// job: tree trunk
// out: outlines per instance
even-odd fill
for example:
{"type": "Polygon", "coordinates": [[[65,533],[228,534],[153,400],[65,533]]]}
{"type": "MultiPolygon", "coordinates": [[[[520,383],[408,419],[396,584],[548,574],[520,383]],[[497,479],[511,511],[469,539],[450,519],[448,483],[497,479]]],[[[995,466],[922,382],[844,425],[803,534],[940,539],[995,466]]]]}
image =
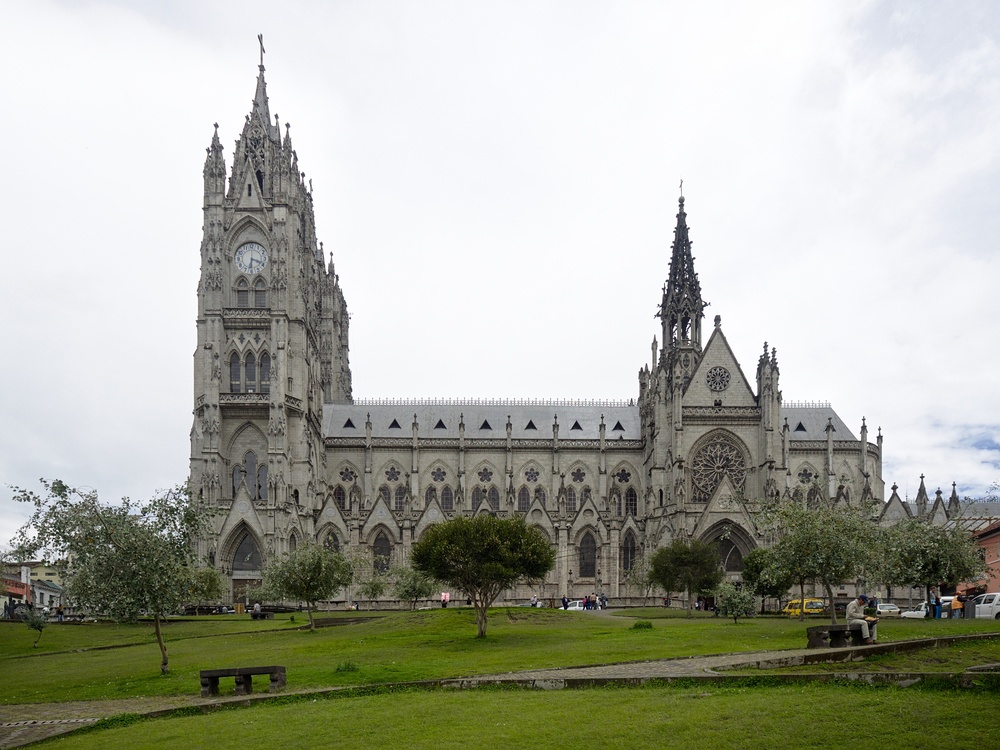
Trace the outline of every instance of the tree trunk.
{"type": "Polygon", "coordinates": [[[836,607],[834,603],[832,588],[830,584],[824,582],[824,587],[826,591],[828,600],[830,604],[831,616],[831,624],[837,625],[837,620],[836,607]]]}
{"type": "Polygon", "coordinates": [[[160,620],[160,616],[158,613],[154,615],[154,627],[157,640],[161,654],[161,674],[168,674],[168,659],[167,650],[163,638],[160,620]]]}
{"type": "Polygon", "coordinates": [[[488,605],[484,598],[484,600],[474,600],[477,616],[477,637],[485,637],[487,628],[487,613],[488,605]]]}
{"type": "Polygon", "coordinates": [[[316,630],[315,623],[313,618],[312,607],[310,602],[306,602],[307,606],[307,611],[309,619],[310,629],[312,631],[316,630]]]}
{"type": "Polygon", "coordinates": [[[804,579],[800,579],[800,613],[799,618],[800,622],[804,622],[804,616],[805,612],[804,607],[805,598],[804,593],[804,579]]]}

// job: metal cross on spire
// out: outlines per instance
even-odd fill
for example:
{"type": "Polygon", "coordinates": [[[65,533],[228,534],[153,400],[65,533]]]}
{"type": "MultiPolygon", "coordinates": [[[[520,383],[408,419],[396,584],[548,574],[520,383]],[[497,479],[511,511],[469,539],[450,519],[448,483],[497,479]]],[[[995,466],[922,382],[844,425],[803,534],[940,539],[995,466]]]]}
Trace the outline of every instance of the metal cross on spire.
{"type": "Polygon", "coordinates": [[[683,179],[680,179],[680,187],[679,185],[680,193],[680,197],[683,198],[683,179]]]}
{"type": "Polygon", "coordinates": [[[263,43],[263,35],[258,33],[258,38],[260,49],[260,64],[263,68],[263,58],[265,51],[263,43]]]}

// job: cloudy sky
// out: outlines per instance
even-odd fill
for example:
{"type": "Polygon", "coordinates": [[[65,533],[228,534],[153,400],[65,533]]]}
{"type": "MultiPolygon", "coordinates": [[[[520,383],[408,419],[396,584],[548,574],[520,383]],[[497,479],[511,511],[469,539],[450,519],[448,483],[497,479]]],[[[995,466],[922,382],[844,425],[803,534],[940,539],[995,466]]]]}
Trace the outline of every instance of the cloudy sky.
{"type": "MultiPolygon", "coordinates": [[[[1000,477],[1000,338],[995,293],[1000,276],[1000,7],[991,2],[483,2],[260,2],[36,1],[4,4],[0,26],[0,136],[6,153],[0,197],[5,210],[0,246],[7,279],[0,302],[7,325],[0,483],[36,487],[39,476],[139,499],[185,479],[189,444],[204,154],[216,123],[229,152],[251,107],[262,32],[271,112],[289,123],[301,166],[313,183],[318,233],[334,257],[351,313],[351,361],[356,397],[632,398],[658,326],[654,318],[668,263],[681,178],[709,321],[721,314],[724,333],[751,377],[764,340],[777,348],[785,401],[828,400],[857,434],[862,418],[885,435],[884,477],[912,498],[923,472],[929,488],[979,497],[1000,477]]],[[[0,541],[8,539],[26,513],[0,494],[0,541]]]]}

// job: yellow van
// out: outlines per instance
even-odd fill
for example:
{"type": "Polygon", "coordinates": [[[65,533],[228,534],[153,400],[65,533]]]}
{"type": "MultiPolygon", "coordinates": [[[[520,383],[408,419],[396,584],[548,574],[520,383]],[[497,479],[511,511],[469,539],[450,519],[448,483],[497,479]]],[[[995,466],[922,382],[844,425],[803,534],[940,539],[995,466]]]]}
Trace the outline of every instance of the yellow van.
{"type": "MultiPolygon", "coordinates": [[[[826,606],[823,600],[818,598],[806,598],[804,601],[804,610],[806,615],[822,615],[826,613],[826,606]]],[[[788,602],[781,612],[791,617],[798,617],[801,613],[803,608],[801,599],[795,599],[788,602]]]]}

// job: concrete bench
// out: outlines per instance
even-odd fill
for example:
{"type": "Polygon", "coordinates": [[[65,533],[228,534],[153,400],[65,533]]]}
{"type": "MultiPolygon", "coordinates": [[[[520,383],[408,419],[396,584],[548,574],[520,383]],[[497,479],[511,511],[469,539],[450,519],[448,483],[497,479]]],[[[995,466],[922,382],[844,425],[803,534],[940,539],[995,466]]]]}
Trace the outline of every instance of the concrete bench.
{"type": "Polygon", "coordinates": [[[286,670],[284,666],[261,666],[257,667],[249,667],[207,670],[200,670],[201,692],[201,697],[219,696],[219,678],[224,677],[235,677],[236,695],[247,695],[253,693],[252,679],[254,675],[269,675],[269,692],[274,692],[286,685],[286,670]]]}
{"type": "Polygon", "coordinates": [[[828,647],[841,648],[850,645],[857,646],[864,645],[861,624],[839,624],[807,627],[807,648],[823,648],[828,647]],[[850,637],[850,644],[847,642],[850,637]]]}

